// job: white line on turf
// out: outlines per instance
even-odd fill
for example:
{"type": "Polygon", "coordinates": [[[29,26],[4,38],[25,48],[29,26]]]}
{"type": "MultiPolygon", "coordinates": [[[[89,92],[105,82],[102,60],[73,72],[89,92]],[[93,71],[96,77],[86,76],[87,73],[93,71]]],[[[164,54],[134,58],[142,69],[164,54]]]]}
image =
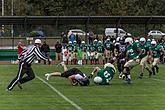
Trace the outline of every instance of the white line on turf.
{"type": "Polygon", "coordinates": [[[48,86],[55,92],[64,99],[68,102],[78,110],[83,110],[81,107],[69,99],[59,91],[54,87],[50,84],[38,76],[36,76],[37,78],[48,86]]]}
{"type": "Polygon", "coordinates": [[[162,82],[165,82],[165,80],[160,79],[156,78],[152,78],[150,79],[162,82]]]}

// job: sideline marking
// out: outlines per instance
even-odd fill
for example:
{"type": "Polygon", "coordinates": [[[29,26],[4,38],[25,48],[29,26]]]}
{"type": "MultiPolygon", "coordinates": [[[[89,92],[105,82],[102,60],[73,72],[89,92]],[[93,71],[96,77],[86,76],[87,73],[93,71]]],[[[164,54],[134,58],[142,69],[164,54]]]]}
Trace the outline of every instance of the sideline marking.
{"type": "Polygon", "coordinates": [[[64,99],[68,102],[78,110],[83,110],[81,107],[69,99],[59,91],[50,84],[38,76],[36,76],[37,78],[48,86],[55,92],[64,99]]]}

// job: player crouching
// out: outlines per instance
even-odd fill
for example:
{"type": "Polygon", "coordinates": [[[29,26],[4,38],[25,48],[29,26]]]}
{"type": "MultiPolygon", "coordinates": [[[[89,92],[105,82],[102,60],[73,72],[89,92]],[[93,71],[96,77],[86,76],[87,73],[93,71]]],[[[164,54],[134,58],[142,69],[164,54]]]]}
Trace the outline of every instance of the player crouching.
{"type": "Polygon", "coordinates": [[[96,75],[94,79],[94,83],[96,84],[103,85],[109,85],[111,80],[112,80],[114,75],[116,72],[116,70],[113,64],[109,63],[107,63],[105,64],[103,69],[98,68],[100,67],[95,67],[91,74],[87,77],[90,78],[92,78],[95,73],[96,75]]]}
{"type": "Polygon", "coordinates": [[[57,77],[63,77],[68,78],[72,85],[75,86],[79,84],[81,86],[88,86],[90,82],[88,78],[87,78],[85,74],[83,74],[80,70],[76,68],[68,69],[66,65],[65,66],[64,62],[60,63],[61,67],[62,65],[64,69],[64,72],[63,73],[59,72],[56,72],[45,74],[46,78],[46,80],[50,80],[48,79],[52,76],[57,77]]]}

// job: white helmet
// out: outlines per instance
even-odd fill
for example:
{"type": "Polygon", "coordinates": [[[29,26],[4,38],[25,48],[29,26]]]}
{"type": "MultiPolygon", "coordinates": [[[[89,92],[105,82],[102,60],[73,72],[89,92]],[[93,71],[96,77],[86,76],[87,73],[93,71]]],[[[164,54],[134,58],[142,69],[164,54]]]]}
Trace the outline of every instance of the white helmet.
{"type": "Polygon", "coordinates": [[[118,43],[120,41],[120,37],[117,37],[116,40],[118,43]]]}
{"type": "Polygon", "coordinates": [[[35,42],[35,44],[41,44],[41,40],[40,39],[36,39],[35,42]]]}
{"type": "Polygon", "coordinates": [[[146,42],[146,40],[143,36],[141,39],[140,37],[140,42],[146,42]]]}
{"type": "Polygon", "coordinates": [[[147,42],[151,42],[151,39],[147,39],[147,42]]]}
{"type": "Polygon", "coordinates": [[[95,39],[94,42],[99,40],[95,39]]]}
{"type": "Polygon", "coordinates": [[[129,43],[132,44],[133,43],[133,39],[130,37],[128,37],[125,39],[125,43],[129,43]]]}
{"type": "Polygon", "coordinates": [[[109,39],[108,37],[107,41],[111,40],[109,39]]]}
{"type": "Polygon", "coordinates": [[[155,41],[155,39],[152,39],[152,41],[155,41]]]}
{"type": "Polygon", "coordinates": [[[69,41],[69,45],[70,44],[73,42],[69,41]]]}
{"type": "Polygon", "coordinates": [[[157,46],[155,45],[157,45],[156,41],[151,41],[151,45],[157,46]]]}
{"type": "Polygon", "coordinates": [[[97,75],[94,79],[94,83],[98,84],[102,82],[102,78],[98,76],[97,75]]]}
{"type": "Polygon", "coordinates": [[[75,40],[74,43],[77,43],[75,40]]]}
{"type": "Polygon", "coordinates": [[[134,41],[138,43],[139,41],[140,40],[136,40],[134,41]]]}
{"type": "Polygon", "coordinates": [[[100,41],[97,43],[102,43],[102,41],[100,41]]]}
{"type": "Polygon", "coordinates": [[[85,44],[85,41],[80,42],[83,43],[85,44]]]}

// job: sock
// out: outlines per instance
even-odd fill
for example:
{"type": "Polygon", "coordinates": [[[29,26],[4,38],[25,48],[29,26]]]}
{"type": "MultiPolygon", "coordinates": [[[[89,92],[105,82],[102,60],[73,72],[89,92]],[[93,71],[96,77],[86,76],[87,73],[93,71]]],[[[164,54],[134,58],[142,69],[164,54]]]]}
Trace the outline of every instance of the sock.
{"type": "Polygon", "coordinates": [[[131,75],[130,74],[126,76],[128,77],[126,78],[131,79],[131,75]]]}

